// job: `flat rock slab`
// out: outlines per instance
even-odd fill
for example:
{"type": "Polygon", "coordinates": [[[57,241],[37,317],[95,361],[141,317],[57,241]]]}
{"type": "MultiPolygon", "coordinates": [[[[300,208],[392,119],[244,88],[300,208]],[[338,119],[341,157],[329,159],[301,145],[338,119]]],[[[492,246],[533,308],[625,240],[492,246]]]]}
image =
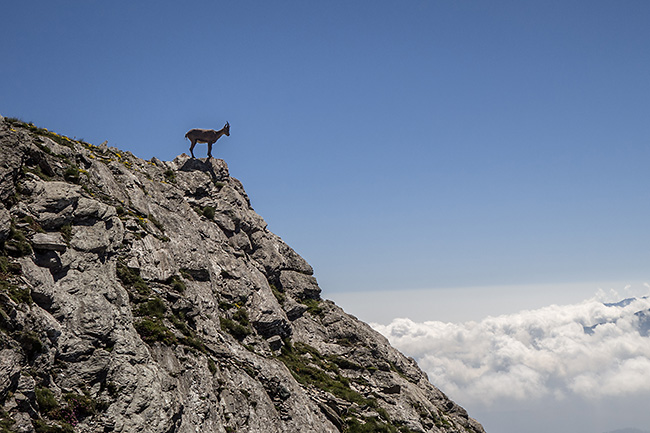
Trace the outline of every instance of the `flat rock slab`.
{"type": "Polygon", "coordinates": [[[63,238],[61,233],[57,232],[51,232],[49,233],[34,233],[32,240],[32,245],[34,249],[45,250],[50,250],[63,252],[67,249],[67,245],[63,238]]]}

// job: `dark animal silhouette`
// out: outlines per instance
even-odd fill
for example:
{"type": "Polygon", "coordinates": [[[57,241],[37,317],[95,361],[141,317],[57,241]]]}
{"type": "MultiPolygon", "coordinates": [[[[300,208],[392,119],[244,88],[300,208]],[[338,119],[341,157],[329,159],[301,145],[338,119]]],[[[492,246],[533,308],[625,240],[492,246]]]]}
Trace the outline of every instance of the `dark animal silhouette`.
{"type": "Polygon", "coordinates": [[[225,126],[218,131],[213,130],[209,129],[192,129],[185,134],[185,138],[190,140],[191,142],[190,150],[192,158],[196,158],[194,157],[193,150],[197,142],[200,143],[208,143],[208,158],[211,158],[212,145],[223,135],[229,136],[230,134],[229,128],[230,128],[229,124],[230,123],[226,122],[225,126]]]}

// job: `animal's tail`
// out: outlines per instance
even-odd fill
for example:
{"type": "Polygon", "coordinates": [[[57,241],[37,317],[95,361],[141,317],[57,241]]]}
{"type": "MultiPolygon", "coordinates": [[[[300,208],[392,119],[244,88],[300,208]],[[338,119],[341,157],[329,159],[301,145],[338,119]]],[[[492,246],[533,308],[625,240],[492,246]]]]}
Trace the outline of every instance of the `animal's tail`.
{"type": "Polygon", "coordinates": [[[188,140],[188,136],[189,132],[185,134],[185,139],[188,140]]]}

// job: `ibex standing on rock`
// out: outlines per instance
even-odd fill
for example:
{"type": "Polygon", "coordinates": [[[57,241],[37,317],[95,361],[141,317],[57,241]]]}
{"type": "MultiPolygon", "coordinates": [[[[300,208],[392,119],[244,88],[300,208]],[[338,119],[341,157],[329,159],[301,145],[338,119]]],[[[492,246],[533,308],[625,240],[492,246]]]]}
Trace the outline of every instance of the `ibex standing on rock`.
{"type": "Polygon", "coordinates": [[[193,153],[193,149],[197,143],[208,143],[208,158],[212,157],[211,155],[212,145],[223,135],[229,136],[229,124],[230,123],[226,122],[225,126],[218,131],[207,129],[192,129],[185,134],[185,138],[190,140],[191,142],[190,150],[192,158],[195,158],[193,153]]]}

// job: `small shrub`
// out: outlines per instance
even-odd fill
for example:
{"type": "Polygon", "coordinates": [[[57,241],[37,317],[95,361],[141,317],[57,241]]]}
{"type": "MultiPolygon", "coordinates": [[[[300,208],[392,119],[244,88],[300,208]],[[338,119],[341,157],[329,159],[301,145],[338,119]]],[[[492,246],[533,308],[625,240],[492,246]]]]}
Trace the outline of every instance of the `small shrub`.
{"type": "Polygon", "coordinates": [[[223,311],[227,311],[235,307],[233,304],[225,301],[220,301],[218,305],[219,309],[223,311]]]}
{"type": "Polygon", "coordinates": [[[18,275],[22,275],[22,266],[18,263],[10,262],[8,257],[4,256],[0,256],[0,274],[2,274],[3,278],[9,274],[18,275]]]}
{"type": "Polygon", "coordinates": [[[97,411],[97,402],[90,397],[86,395],[77,394],[73,393],[67,393],[63,396],[73,414],[75,419],[81,418],[95,414],[97,411]]]}
{"type": "Polygon", "coordinates": [[[30,229],[36,232],[40,232],[41,233],[45,232],[44,230],[38,222],[32,217],[28,215],[25,215],[19,219],[20,222],[27,223],[30,229]]]}
{"type": "Polygon", "coordinates": [[[286,342],[278,359],[284,363],[297,381],[304,385],[312,385],[347,401],[361,405],[376,406],[376,402],[372,400],[367,399],[357,392],[350,388],[350,380],[339,375],[337,366],[321,355],[315,348],[303,343],[296,343],[294,347],[286,342]],[[335,376],[331,377],[332,372],[335,376]]]}
{"type": "Polygon", "coordinates": [[[203,353],[207,353],[207,350],[202,340],[194,335],[186,337],[182,338],[181,338],[179,342],[184,345],[197,350],[203,353]]]}
{"type": "Polygon", "coordinates": [[[12,429],[13,423],[14,425],[16,421],[12,418],[10,416],[4,409],[0,408],[0,433],[9,433],[13,431],[12,429]]]}
{"type": "Polygon", "coordinates": [[[356,418],[351,418],[346,420],[346,433],[398,433],[399,431],[396,427],[384,423],[373,418],[365,418],[363,423],[359,422],[356,418]]]}
{"type": "Polygon", "coordinates": [[[208,219],[211,220],[213,220],[215,215],[215,210],[213,207],[209,206],[205,206],[202,210],[202,215],[208,219]]]}
{"type": "Polygon", "coordinates": [[[208,358],[207,362],[209,371],[214,375],[218,370],[217,367],[216,363],[210,358],[208,358]]]}
{"type": "Polygon", "coordinates": [[[55,424],[51,425],[47,424],[44,420],[37,419],[32,421],[33,426],[36,433],[74,433],[74,428],[70,424],[63,422],[59,424],[55,424]]]}
{"type": "Polygon", "coordinates": [[[176,179],[176,175],[174,170],[170,169],[169,169],[164,172],[164,176],[167,181],[171,183],[175,183],[176,179]]]}
{"type": "Polygon", "coordinates": [[[194,281],[194,278],[192,274],[189,269],[183,268],[182,267],[179,271],[182,277],[190,281],[194,281]]]}

